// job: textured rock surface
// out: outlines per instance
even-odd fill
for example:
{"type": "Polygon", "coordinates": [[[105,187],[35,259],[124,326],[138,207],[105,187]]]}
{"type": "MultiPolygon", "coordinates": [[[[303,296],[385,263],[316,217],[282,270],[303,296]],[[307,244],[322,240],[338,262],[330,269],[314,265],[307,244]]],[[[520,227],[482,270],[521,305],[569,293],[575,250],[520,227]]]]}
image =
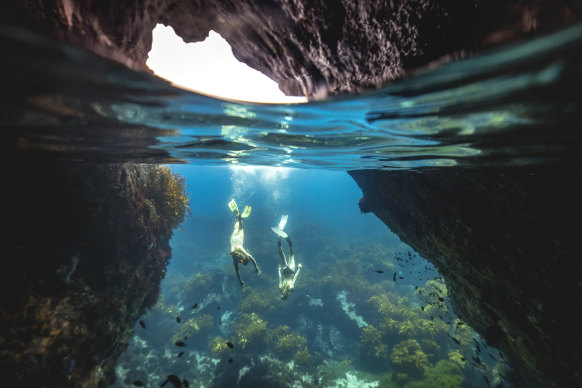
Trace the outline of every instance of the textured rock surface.
{"type": "Polygon", "coordinates": [[[0,272],[0,380],[3,386],[52,387],[79,386],[96,387],[98,382],[110,378],[115,361],[124,349],[139,316],[157,301],[160,282],[164,275],[171,251],[169,244],[172,229],[148,199],[147,167],[132,165],[90,164],[86,163],[66,164],[47,159],[20,163],[5,169],[4,201],[13,210],[3,217],[4,230],[0,247],[3,253],[2,268],[0,272]]]}
{"type": "Polygon", "coordinates": [[[538,0],[506,1],[479,1],[455,2],[442,0],[374,1],[335,0],[253,1],[127,0],[115,2],[101,2],[92,0],[24,1],[9,0],[0,4],[0,21],[24,25],[78,45],[124,63],[133,69],[146,70],[145,63],[152,41],[152,30],[158,22],[169,25],[188,43],[204,40],[210,30],[218,31],[230,44],[237,58],[274,79],[286,94],[320,97],[373,88],[404,76],[411,70],[436,61],[445,61],[464,56],[484,47],[517,40],[535,33],[548,31],[581,19],[582,2],[578,0],[565,0],[549,3],[538,0]]]}
{"type": "Polygon", "coordinates": [[[401,171],[388,172],[370,171],[349,172],[364,192],[359,206],[363,212],[373,212],[404,241],[433,263],[445,278],[456,312],[491,343],[510,356],[525,386],[580,386],[582,382],[582,334],[579,315],[582,305],[582,261],[582,247],[579,243],[579,225],[582,214],[582,188],[573,185],[582,178],[579,170],[554,165],[553,168],[496,169],[486,170],[445,168],[424,173],[401,171]]]}

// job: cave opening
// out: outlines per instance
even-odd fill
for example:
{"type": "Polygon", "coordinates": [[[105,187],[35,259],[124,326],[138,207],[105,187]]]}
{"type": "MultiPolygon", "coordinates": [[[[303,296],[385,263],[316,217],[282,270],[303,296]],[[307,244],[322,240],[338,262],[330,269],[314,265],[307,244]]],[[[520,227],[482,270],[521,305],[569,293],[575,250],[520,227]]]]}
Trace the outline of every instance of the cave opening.
{"type": "Polygon", "coordinates": [[[159,24],[153,29],[153,41],[151,50],[146,64],[156,75],[169,81],[175,86],[222,99],[264,103],[300,103],[308,101],[306,97],[298,96],[286,96],[279,88],[277,83],[262,73],[237,60],[234,56],[231,48],[227,41],[214,31],[210,31],[208,36],[204,41],[196,43],[185,43],[174,31],[172,27],[159,24]]]}

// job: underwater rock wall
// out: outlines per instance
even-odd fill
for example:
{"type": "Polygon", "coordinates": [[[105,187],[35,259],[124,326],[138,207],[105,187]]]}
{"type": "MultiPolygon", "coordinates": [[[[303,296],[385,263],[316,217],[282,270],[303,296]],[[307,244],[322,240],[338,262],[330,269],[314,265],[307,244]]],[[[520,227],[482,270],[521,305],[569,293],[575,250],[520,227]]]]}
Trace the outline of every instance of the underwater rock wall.
{"type": "Polygon", "coordinates": [[[278,82],[282,91],[290,95],[305,95],[317,98],[349,92],[356,92],[380,86],[407,75],[412,70],[436,62],[440,63],[463,57],[482,48],[518,40],[533,34],[546,32],[579,21],[582,14],[582,2],[575,0],[565,0],[549,3],[537,0],[456,2],[427,0],[400,1],[304,0],[263,2],[245,1],[128,0],[116,2],[98,2],[90,0],[26,1],[9,0],[0,4],[0,22],[21,25],[78,45],[125,64],[134,69],[147,71],[145,64],[152,42],[152,30],[158,22],[169,25],[187,42],[204,41],[210,29],[216,31],[228,41],[238,59],[278,82]]]}
{"type": "Polygon", "coordinates": [[[582,177],[579,169],[565,166],[552,166],[543,168],[471,169],[442,168],[423,172],[403,171],[354,171],[350,172],[364,193],[359,205],[363,213],[372,212],[406,243],[435,265],[445,279],[456,313],[493,345],[509,355],[522,381],[520,386],[582,386],[582,332],[578,313],[582,307],[580,296],[582,292],[582,248],[579,242],[582,190],[579,185],[574,186],[582,177]]]}
{"type": "Polygon", "coordinates": [[[178,200],[175,210],[181,208],[184,217],[183,187],[178,178],[172,190],[159,191],[161,179],[170,177],[170,170],[151,165],[119,164],[100,164],[61,162],[48,158],[40,160],[19,160],[5,163],[3,193],[5,209],[3,225],[7,228],[2,234],[3,267],[0,274],[0,376],[3,386],[88,387],[101,386],[112,377],[114,363],[124,349],[139,316],[157,301],[161,281],[171,254],[169,243],[173,228],[180,217],[172,219],[160,203],[160,195],[178,200]]]}

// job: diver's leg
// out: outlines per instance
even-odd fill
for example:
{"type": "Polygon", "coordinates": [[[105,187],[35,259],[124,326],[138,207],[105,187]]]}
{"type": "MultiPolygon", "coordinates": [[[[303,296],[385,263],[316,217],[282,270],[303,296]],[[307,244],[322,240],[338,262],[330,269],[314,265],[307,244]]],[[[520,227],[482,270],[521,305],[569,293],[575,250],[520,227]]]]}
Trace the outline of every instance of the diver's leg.
{"type": "Polygon", "coordinates": [[[282,267],[280,266],[278,266],[278,273],[279,283],[279,287],[281,290],[283,286],[282,277],[282,267]]]}
{"type": "Polygon", "coordinates": [[[239,273],[238,262],[233,256],[233,261],[235,269],[236,274],[239,281],[240,286],[242,287],[244,286],[244,282],[242,281],[239,273]]]}
{"type": "Polygon", "coordinates": [[[286,240],[288,242],[289,246],[289,266],[294,272],[295,268],[295,264],[293,246],[290,237],[287,237],[286,240]]]}
{"type": "Polygon", "coordinates": [[[230,238],[231,247],[231,251],[238,247],[242,248],[244,240],[244,233],[242,228],[242,224],[238,220],[234,225],[234,229],[232,234],[230,238]]]}
{"type": "Polygon", "coordinates": [[[278,245],[278,249],[281,259],[281,267],[283,268],[287,266],[287,260],[282,248],[281,238],[279,236],[277,240],[278,245]]]}

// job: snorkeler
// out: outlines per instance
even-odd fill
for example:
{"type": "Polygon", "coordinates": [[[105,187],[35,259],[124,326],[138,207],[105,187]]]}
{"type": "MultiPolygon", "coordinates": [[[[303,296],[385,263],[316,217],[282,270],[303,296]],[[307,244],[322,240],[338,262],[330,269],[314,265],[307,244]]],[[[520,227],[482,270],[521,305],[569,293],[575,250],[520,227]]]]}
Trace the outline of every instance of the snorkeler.
{"type": "Polygon", "coordinates": [[[245,284],[241,279],[238,264],[241,263],[246,266],[250,259],[255,267],[255,271],[258,275],[261,272],[255,260],[250,253],[245,250],[243,246],[244,236],[242,219],[247,218],[250,214],[251,210],[251,206],[245,206],[242,215],[239,211],[236,203],[234,199],[229,202],[228,206],[235,216],[237,220],[234,226],[234,230],[230,238],[231,252],[229,253],[232,257],[237,277],[242,288],[245,284]]]}
{"type": "Polygon", "coordinates": [[[281,291],[281,298],[286,299],[294,290],[294,285],[302,265],[299,263],[296,270],[293,248],[291,240],[287,234],[283,230],[286,224],[288,216],[287,215],[283,215],[278,225],[271,228],[278,236],[277,240],[279,252],[281,259],[281,265],[278,266],[279,282],[279,287],[281,291]],[[289,259],[288,261],[282,248],[281,238],[285,239],[289,245],[289,259]]]}

